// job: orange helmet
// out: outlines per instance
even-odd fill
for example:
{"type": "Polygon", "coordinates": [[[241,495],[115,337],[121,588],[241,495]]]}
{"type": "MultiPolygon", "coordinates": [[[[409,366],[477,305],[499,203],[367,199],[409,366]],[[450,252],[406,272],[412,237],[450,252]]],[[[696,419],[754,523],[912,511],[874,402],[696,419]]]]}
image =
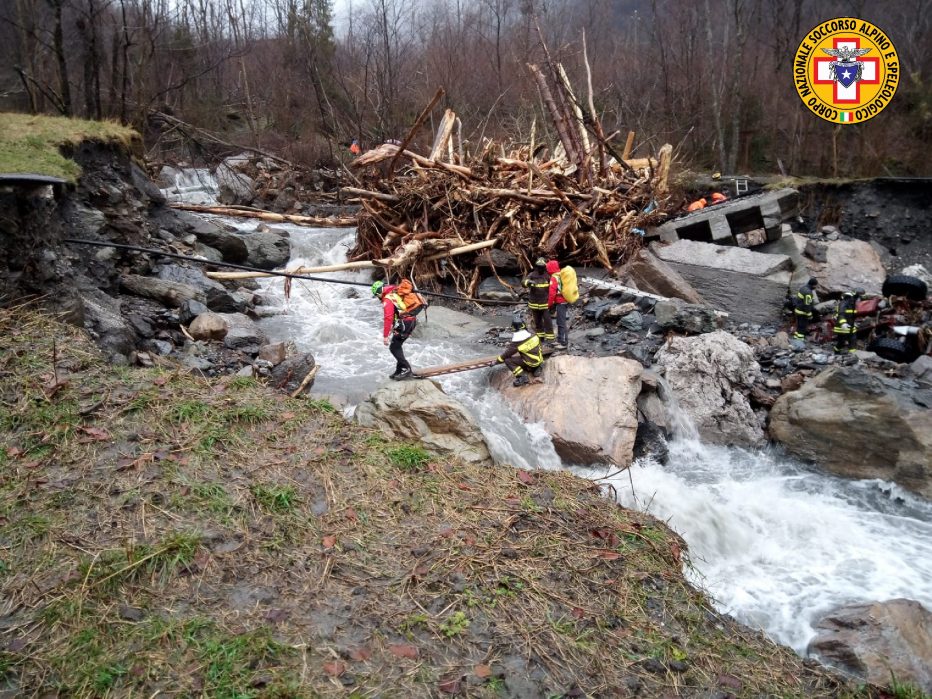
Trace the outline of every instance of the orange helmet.
{"type": "Polygon", "coordinates": [[[718,192],[716,192],[711,195],[711,199],[712,203],[719,203],[728,200],[726,196],[718,192]]]}

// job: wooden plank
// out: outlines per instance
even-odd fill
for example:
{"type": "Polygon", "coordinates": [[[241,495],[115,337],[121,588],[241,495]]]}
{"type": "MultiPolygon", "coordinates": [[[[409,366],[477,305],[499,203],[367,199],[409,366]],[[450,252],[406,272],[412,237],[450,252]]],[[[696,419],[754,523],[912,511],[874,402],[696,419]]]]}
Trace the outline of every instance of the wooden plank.
{"type": "Polygon", "coordinates": [[[632,151],[635,135],[635,131],[629,131],[627,135],[626,141],[622,155],[622,160],[628,160],[632,151]]]}
{"type": "MultiPolygon", "coordinates": [[[[493,366],[497,363],[497,359],[499,355],[487,355],[489,356],[480,357],[454,364],[436,366],[415,370],[412,374],[419,378],[424,378],[455,373],[493,366]]],[[[550,356],[553,352],[552,348],[546,347],[542,349],[542,354],[546,357],[550,356]]]]}

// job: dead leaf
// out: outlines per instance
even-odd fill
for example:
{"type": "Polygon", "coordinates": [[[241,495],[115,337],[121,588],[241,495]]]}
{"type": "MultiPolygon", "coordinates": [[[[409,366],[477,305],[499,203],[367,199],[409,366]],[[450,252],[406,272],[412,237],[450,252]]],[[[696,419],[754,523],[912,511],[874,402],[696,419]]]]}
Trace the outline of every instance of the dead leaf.
{"type": "Polygon", "coordinates": [[[275,608],[268,611],[265,616],[266,620],[272,623],[277,623],[285,621],[290,617],[290,613],[286,610],[275,608]]]}
{"type": "Polygon", "coordinates": [[[352,522],[357,522],[358,518],[357,514],[353,508],[347,508],[345,512],[345,518],[352,522]]]}
{"type": "Polygon", "coordinates": [[[585,613],[583,609],[579,607],[574,607],[572,610],[572,616],[577,619],[581,619],[584,617],[585,613]]]}
{"type": "Polygon", "coordinates": [[[6,451],[8,458],[18,458],[23,453],[22,450],[17,447],[8,447],[6,451]]]}
{"type": "Polygon", "coordinates": [[[105,429],[94,427],[87,427],[83,426],[78,428],[78,431],[88,436],[91,439],[83,440],[78,440],[83,442],[92,441],[110,441],[112,438],[109,432],[105,429]]]}
{"type": "Polygon", "coordinates": [[[357,648],[350,650],[349,655],[352,660],[362,662],[368,660],[371,656],[371,652],[366,646],[362,646],[357,648]]]}
{"type": "Polygon", "coordinates": [[[536,481],[535,477],[525,470],[518,470],[517,475],[518,480],[527,485],[533,485],[536,481]]]}
{"type": "Polygon", "coordinates": [[[681,549],[679,545],[674,541],[671,545],[671,552],[675,561],[679,564],[681,561],[681,549]]]}
{"type": "Polygon", "coordinates": [[[279,415],[279,422],[290,420],[296,417],[296,413],[292,412],[284,412],[279,415]]]}
{"type": "Polygon", "coordinates": [[[341,661],[339,660],[323,664],[323,670],[328,676],[335,677],[341,676],[346,670],[346,665],[341,661]]]}
{"type": "Polygon", "coordinates": [[[474,674],[481,679],[485,679],[491,676],[492,672],[490,665],[480,664],[475,666],[474,670],[474,674]]]}
{"type": "Polygon", "coordinates": [[[442,692],[448,694],[458,694],[461,690],[462,681],[458,678],[448,678],[450,679],[441,680],[438,684],[438,689],[442,692]]]}
{"type": "Polygon", "coordinates": [[[606,549],[600,549],[596,551],[595,555],[600,558],[608,561],[615,560],[621,557],[621,554],[615,551],[610,550],[606,549]]]}
{"type": "Polygon", "coordinates": [[[409,644],[393,644],[389,646],[389,650],[394,656],[399,658],[416,659],[419,657],[419,651],[417,647],[409,644]]]}
{"type": "Polygon", "coordinates": [[[440,538],[450,538],[454,532],[452,528],[448,527],[443,527],[439,532],[440,538]]]}
{"type": "Polygon", "coordinates": [[[333,548],[336,544],[337,538],[333,535],[327,535],[323,537],[322,542],[325,549],[333,548]]]}
{"type": "Polygon", "coordinates": [[[459,483],[458,482],[457,487],[459,490],[471,492],[473,490],[472,489],[468,484],[464,483],[459,483]]]}
{"type": "Polygon", "coordinates": [[[157,386],[162,386],[167,383],[169,377],[161,376],[153,380],[153,384],[157,386]]]}

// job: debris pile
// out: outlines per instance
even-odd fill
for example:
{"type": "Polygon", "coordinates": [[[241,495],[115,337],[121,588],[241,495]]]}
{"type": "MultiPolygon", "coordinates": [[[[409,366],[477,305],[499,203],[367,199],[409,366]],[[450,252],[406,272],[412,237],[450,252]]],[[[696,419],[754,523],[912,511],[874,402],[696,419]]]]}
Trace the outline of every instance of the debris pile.
{"type": "Polygon", "coordinates": [[[452,278],[458,289],[472,296],[480,280],[478,267],[446,253],[470,245],[469,253],[493,246],[512,254],[523,269],[531,268],[534,256],[544,254],[578,266],[597,265],[609,268],[630,258],[641,246],[645,230],[662,222],[671,211],[666,188],[673,146],[663,145],[655,158],[628,159],[633,133],[621,155],[612,147],[592,109],[578,103],[561,65],[549,63],[547,73],[537,65],[528,66],[538,85],[558,142],[555,149],[536,141],[536,121],[532,126],[529,140],[508,146],[485,138],[475,153],[462,140],[459,118],[448,108],[441,121],[429,154],[422,155],[406,148],[442,90],[422,113],[403,142],[386,142],[358,156],[351,167],[376,175],[370,189],[348,187],[343,190],[361,201],[356,245],[349,254],[350,261],[379,260],[426,285],[439,277],[452,278]]]}

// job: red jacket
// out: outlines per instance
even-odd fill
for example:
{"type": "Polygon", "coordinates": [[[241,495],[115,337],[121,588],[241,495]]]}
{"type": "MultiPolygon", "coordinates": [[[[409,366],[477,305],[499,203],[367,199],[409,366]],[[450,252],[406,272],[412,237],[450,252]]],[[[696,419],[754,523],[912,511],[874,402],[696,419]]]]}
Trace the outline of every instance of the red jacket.
{"type": "Polygon", "coordinates": [[[565,299],[560,292],[562,284],[559,274],[560,270],[559,263],[555,260],[550,260],[546,266],[546,270],[551,275],[550,290],[549,288],[548,306],[552,306],[555,304],[566,303],[565,299]]]}
{"type": "Polygon", "coordinates": [[[387,285],[383,287],[381,299],[383,306],[383,338],[387,338],[391,334],[397,309],[393,301],[389,298],[389,294],[396,290],[397,285],[387,285]]]}

